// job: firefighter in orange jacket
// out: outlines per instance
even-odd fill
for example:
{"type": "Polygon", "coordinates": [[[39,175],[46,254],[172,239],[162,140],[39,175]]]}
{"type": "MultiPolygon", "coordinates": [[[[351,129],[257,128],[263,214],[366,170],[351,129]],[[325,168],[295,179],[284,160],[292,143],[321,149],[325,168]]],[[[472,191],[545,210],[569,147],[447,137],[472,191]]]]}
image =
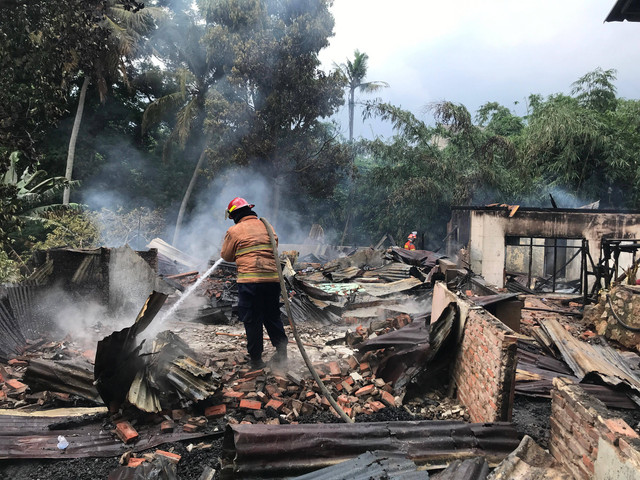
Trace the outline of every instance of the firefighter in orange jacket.
{"type": "Polygon", "coordinates": [[[409,233],[408,239],[404,246],[405,249],[410,250],[416,250],[416,247],[414,243],[417,237],[417,232],[413,231],[410,235],[409,233]]]}
{"type": "Polygon", "coordinates": [[[276,351],[272,360],[277,363],[286,361],[288,340],[280,315],[280,285],[273,251],[265,225],[258,218],[256,213],[251,209],[255,206],[242,198],[236,196],[229,204],[226,211],[227,217],[232,219],[236,224],[227,230],[221,251],[221,256],[225,261],[237,263],[238,311],[239,319],[243,322],[247,337],[247,347],[252,367],[256,369],[263,368],[265,364],[262,359],[263,347],[263,324],[276,351]]]}

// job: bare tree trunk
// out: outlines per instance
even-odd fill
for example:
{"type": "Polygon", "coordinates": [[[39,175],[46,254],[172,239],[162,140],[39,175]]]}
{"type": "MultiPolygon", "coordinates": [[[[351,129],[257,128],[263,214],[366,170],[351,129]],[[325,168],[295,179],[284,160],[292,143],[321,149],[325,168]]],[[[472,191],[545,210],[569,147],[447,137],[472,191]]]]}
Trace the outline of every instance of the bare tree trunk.
{"type": "Polygon", "coordinates": [[[197,163],[186,191],[183,197],[177,219],[172,243],[175,247],[179,239],[182,221],[192,192],[195,186],[198,174],[206,157],[206,153],[207,147],[213,135],[209,134],[206,139],[205,143],[197,163]]]}
{"type": "Polygon", "coordinates": [[[340,242],[339,246],[344,246],[345,244],[345,240],[347,236],[350,224],[351,215],[351,211],[349,211],[347,215],[347,219],[346,220],[345,225],[342,236],[340,242]]]}
{"type": "Polygon", "coordinates": [[[349,112],[349,142],[353,141],[353,133],[354,113],[354,109],[355,105],[354,96],[355,88],[351,88],[349,94],[348,108],[349,112]]]}
{"type": "Polygon", "coordinates": [[[273,205],[271,219],[271,223],[277,227],[280,208],[280,204],[282,191],[280,177],[275,177],[274,180],[273,205]]]}
{"type": "MultiPolygon", "coordinates": [[[[76,114],[69,143],[65,177],[69,183],[72,179],[72,175],[75,153],[76,144],[84,108],[86,94],[89,83],[89,77],[85,75],[80,92],[76,114]]],[[[68,184],[63,191],[63,205],[68,205],[70,198],[70,187],[68,184]]]]}

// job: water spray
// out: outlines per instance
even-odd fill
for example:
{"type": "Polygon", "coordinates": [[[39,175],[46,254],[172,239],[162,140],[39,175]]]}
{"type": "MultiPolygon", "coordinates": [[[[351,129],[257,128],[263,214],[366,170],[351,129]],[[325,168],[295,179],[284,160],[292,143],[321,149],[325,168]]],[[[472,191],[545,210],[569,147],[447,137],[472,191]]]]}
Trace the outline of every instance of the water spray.
{"type": "Polygon", "coordinates": [[[165,314],[160,320],[160,323],[162,323],[166,320],[177,311],[177,310],[184,302],[202,283],[220,264],[224,259],[220,258],[192,285],[186,290],[178,300],[165,314]]]}

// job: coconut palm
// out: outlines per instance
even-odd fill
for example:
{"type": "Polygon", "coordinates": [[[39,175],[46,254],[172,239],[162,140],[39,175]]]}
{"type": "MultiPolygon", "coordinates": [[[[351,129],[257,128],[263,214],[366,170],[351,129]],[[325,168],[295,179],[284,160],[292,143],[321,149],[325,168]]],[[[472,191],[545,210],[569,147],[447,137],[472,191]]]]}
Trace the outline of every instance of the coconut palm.
{"type": "MultiPolygon", "coordinates": [[[[141,8],[132,5],[131,0],[108,0],[105,13],[102,17],[102,26],[108,31],[108,40],[107,53],[104,57],[93,59],[88,59],[90,66],[79,73],[83,78],[83,82],[79,92],[78,103],[68,149],[65,177],[67,181],[71,182],[75,155],[75,149],[83,113],[87,90],[92,79],[97,86],[101,101],[104,102],[108,90],[107,79],[118,76],[128,85],[126,69],[127,65],[140,51],[144,43],[144,35],[153,29],[157,21],[164,18],[165,14],[164,10],[155,7],[141,8]]],[[[63,191],[63,205],[69,205],[70,191],[68,184],[63,191]]],[[[80,59],[72,57],[72,61],[80,68],[80,59]]]]}
{"type": "Polygon", "coordinates": [[[355,101],[355,91],[358,90],[365,93],[371,93],[383,88],[389,87],[389,83],[382,81],[365,81],[368,68],[368,55],[356,49],[354,52],[354,58],[352,62],[349,58],[345,64],[338,65],[338,67],[346,78],[349,98],[348,102],[349,114],[349,141],[351,142],[353,138],[353,128],[355,101]]]}
{"type": "Polygon", "coordinates": [[[169,50],[168,61],[176,67],[174,79],[177,86],[175,91],[157,99],[149,104],[143,115],[142,134],[155,124],[168,119],[174,124],[163,150],[163,158],[167,157],[174,145],[184,150],[187,144],[195,145],[202,141],[199,157],[181,203],[172,242],[175,246],[179,239],[181,226],[191,194],[195,186],[198,175],[206,158],[207,148],[213,136],[212,121],[206,128],[204,123],[207,101],[211,101],[212,87],[224,72],[207,54],[201,40],[205,33],[204,26],[188,15],[181,15],[161,36],[167,44],[157,46],[169,50]],[[205,133],[203,141],[201,133],[205,133]]]}

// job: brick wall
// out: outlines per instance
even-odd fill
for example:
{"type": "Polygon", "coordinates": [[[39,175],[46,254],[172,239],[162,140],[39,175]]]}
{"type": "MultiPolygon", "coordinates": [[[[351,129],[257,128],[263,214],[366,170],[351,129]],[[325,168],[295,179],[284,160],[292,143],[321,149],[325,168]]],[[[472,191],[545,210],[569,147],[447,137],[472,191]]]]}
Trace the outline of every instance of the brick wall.
{"type": "Polygon", "coordinates": [[[589,479],[640,478],[640,439],[637,433],[623,420],[612,414],[601,401],[587,394],[580,386],[565,378],[554,378],[552,396],[551,432],[549,446],[550,452],[575,479],[589,479]],[[630,477],[622,472],[632,472],[630,477]]]}
{"type": "Polygon", "coordinates": [[[511,417],[515,383],[516,363],[516,338],[513,331],[484,309],[471,309],[468,313],[464,327],[462,339],[458,352],[454,369],[454,377],[460,402],[466,406],[473,422],[511,421],[511,417]]]}

